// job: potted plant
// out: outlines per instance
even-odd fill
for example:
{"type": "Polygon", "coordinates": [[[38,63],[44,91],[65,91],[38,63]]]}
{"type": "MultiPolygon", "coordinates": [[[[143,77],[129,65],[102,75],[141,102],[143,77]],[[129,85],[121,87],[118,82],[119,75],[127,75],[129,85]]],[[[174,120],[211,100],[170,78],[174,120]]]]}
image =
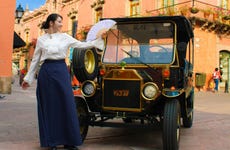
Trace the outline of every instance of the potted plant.
{"type": "Polygon", "coordinates": [[[230,20],[230,11],[228,11],[226,10],[223,14],[222,18],[225,20],[230,20]]]}
{"type": "Polygon", "coordinates": [[[213,21],[218,21],[219,19],[219,14],[216,12],[214,12],[212,13],[213,17],[213,21]]]}
{"type": "Polygon", "coordinates": [[[190,12],[194,14],[198,13],[199,11],[199,9],[197,7],[193,6],[190,8],[190,12]]]}
{"type": "Polygon", "coordinates": [[[176,12],[174,8],[175,7],[169,7],[167,10],[167,14],[170,16],[172,16],[176,14],[176,12]]]}
{"type": "Polygon", "coordinates": [[[181,15],[186,16],[188,13],[189,9],[187,5],[185,6],[184,6],[179,9],[181,14],[181,15]]]}
{"type": "Polygon", "coordinates": [[[212,12],[213,17],[213,21],[219,21],[220,16],[222,16],[222,8],[214,8],[212,12]]]}
{"type": "Polygon", "coordinates": [[[209,8],[205,9],[202,10],[202,11],[204,14],[204,18],[207,19],[208,19],[210,15],[212,12],[213,11],[209,8]]]}

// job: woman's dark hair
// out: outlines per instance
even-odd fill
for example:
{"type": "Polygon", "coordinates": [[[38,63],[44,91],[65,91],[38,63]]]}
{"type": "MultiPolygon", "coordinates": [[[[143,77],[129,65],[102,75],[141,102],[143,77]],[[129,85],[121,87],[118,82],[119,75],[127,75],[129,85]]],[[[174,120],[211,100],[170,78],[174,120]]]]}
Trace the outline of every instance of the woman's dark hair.
{"type": "Polygon", "coordinates": [[[42,23],[41,29],[47,29],[51,26],[49,24],[51,20],[52,23],[53,22],[55,22],[59,16],[62,20],[64,18],[60,15],[55,13],[52,14],[51,14],[47,17],[46,21],[42,23]]]}

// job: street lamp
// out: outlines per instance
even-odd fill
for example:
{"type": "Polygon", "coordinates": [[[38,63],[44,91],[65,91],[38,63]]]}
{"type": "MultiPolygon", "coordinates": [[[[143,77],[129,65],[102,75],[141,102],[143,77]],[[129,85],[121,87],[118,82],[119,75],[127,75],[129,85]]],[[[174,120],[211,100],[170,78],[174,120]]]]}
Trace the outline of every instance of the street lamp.
{"type": "Polygon", "coordinates": [[[22,4],[19,4],[15,12],[15,17],[17,20],[19,25],[20,22],[20,18],[21,19],[24,13],[24,11],[21,5],[22,4]]]}

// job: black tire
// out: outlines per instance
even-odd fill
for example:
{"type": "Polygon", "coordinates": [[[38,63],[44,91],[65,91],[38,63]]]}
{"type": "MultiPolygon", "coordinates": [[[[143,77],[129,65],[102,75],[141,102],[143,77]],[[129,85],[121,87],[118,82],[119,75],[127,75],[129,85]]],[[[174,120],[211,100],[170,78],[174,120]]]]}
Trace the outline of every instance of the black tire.
{"type": "Polygon", "coordinates": [[[79,82],[83,82],[87,80],[94,80],[98,73],[98,56],[95,49],[89,49],[79,50],[75,48],[73,51],[73,55],[72,62],[73,71],[75,75],[79,82]]]}
{"type": "Polygon", "coordinates": [[[188,116],[184,117],[183,118],[183,126],[186,128],[191,128],[193,123],[193,110],[190,115],[187,117],[188,116]]]}
{"type": "Polygon", "coordinates": [[[89,126],[89,112],[87,106],[87,105],[84,100],[80,99],[76,97],[75,100],[76,105],[76,109],[79,121],[80,130],[81,138],[82,136],[82,141],[84,141],[87,135],[89,126]]]}
{"type": "Polygon", "coordinates": [[[186,128],[191,128],[193,124],[193,120],[194,114],[193,116],[194,110],[193,112],[194,108],[194,88],[191,92],[190,96],[187,98],[187,108],[186,113],[189,113],[189,115],[187,115],[183,116],[183,126],[186,128]]]}
{"type": "Polygon", "coordinates": [[[180,106],[178,100],[170,100],[165,103],[163,118],[163,149],[166,150],[177,150],[179,149],[180,133],[180,106]]]}

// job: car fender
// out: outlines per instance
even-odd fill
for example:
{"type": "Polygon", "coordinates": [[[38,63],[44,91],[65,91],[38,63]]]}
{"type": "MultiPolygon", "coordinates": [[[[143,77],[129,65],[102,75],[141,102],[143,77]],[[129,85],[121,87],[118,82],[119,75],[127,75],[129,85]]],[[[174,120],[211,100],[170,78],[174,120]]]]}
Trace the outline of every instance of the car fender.
{"type": "Polygon", "coordinates": [[[184,89],[172,89],[174,90],[166,88],[162,90],[162,95],[168,98],[174,98],[180,96],[183,92],[184,94],[184,89]]]}

